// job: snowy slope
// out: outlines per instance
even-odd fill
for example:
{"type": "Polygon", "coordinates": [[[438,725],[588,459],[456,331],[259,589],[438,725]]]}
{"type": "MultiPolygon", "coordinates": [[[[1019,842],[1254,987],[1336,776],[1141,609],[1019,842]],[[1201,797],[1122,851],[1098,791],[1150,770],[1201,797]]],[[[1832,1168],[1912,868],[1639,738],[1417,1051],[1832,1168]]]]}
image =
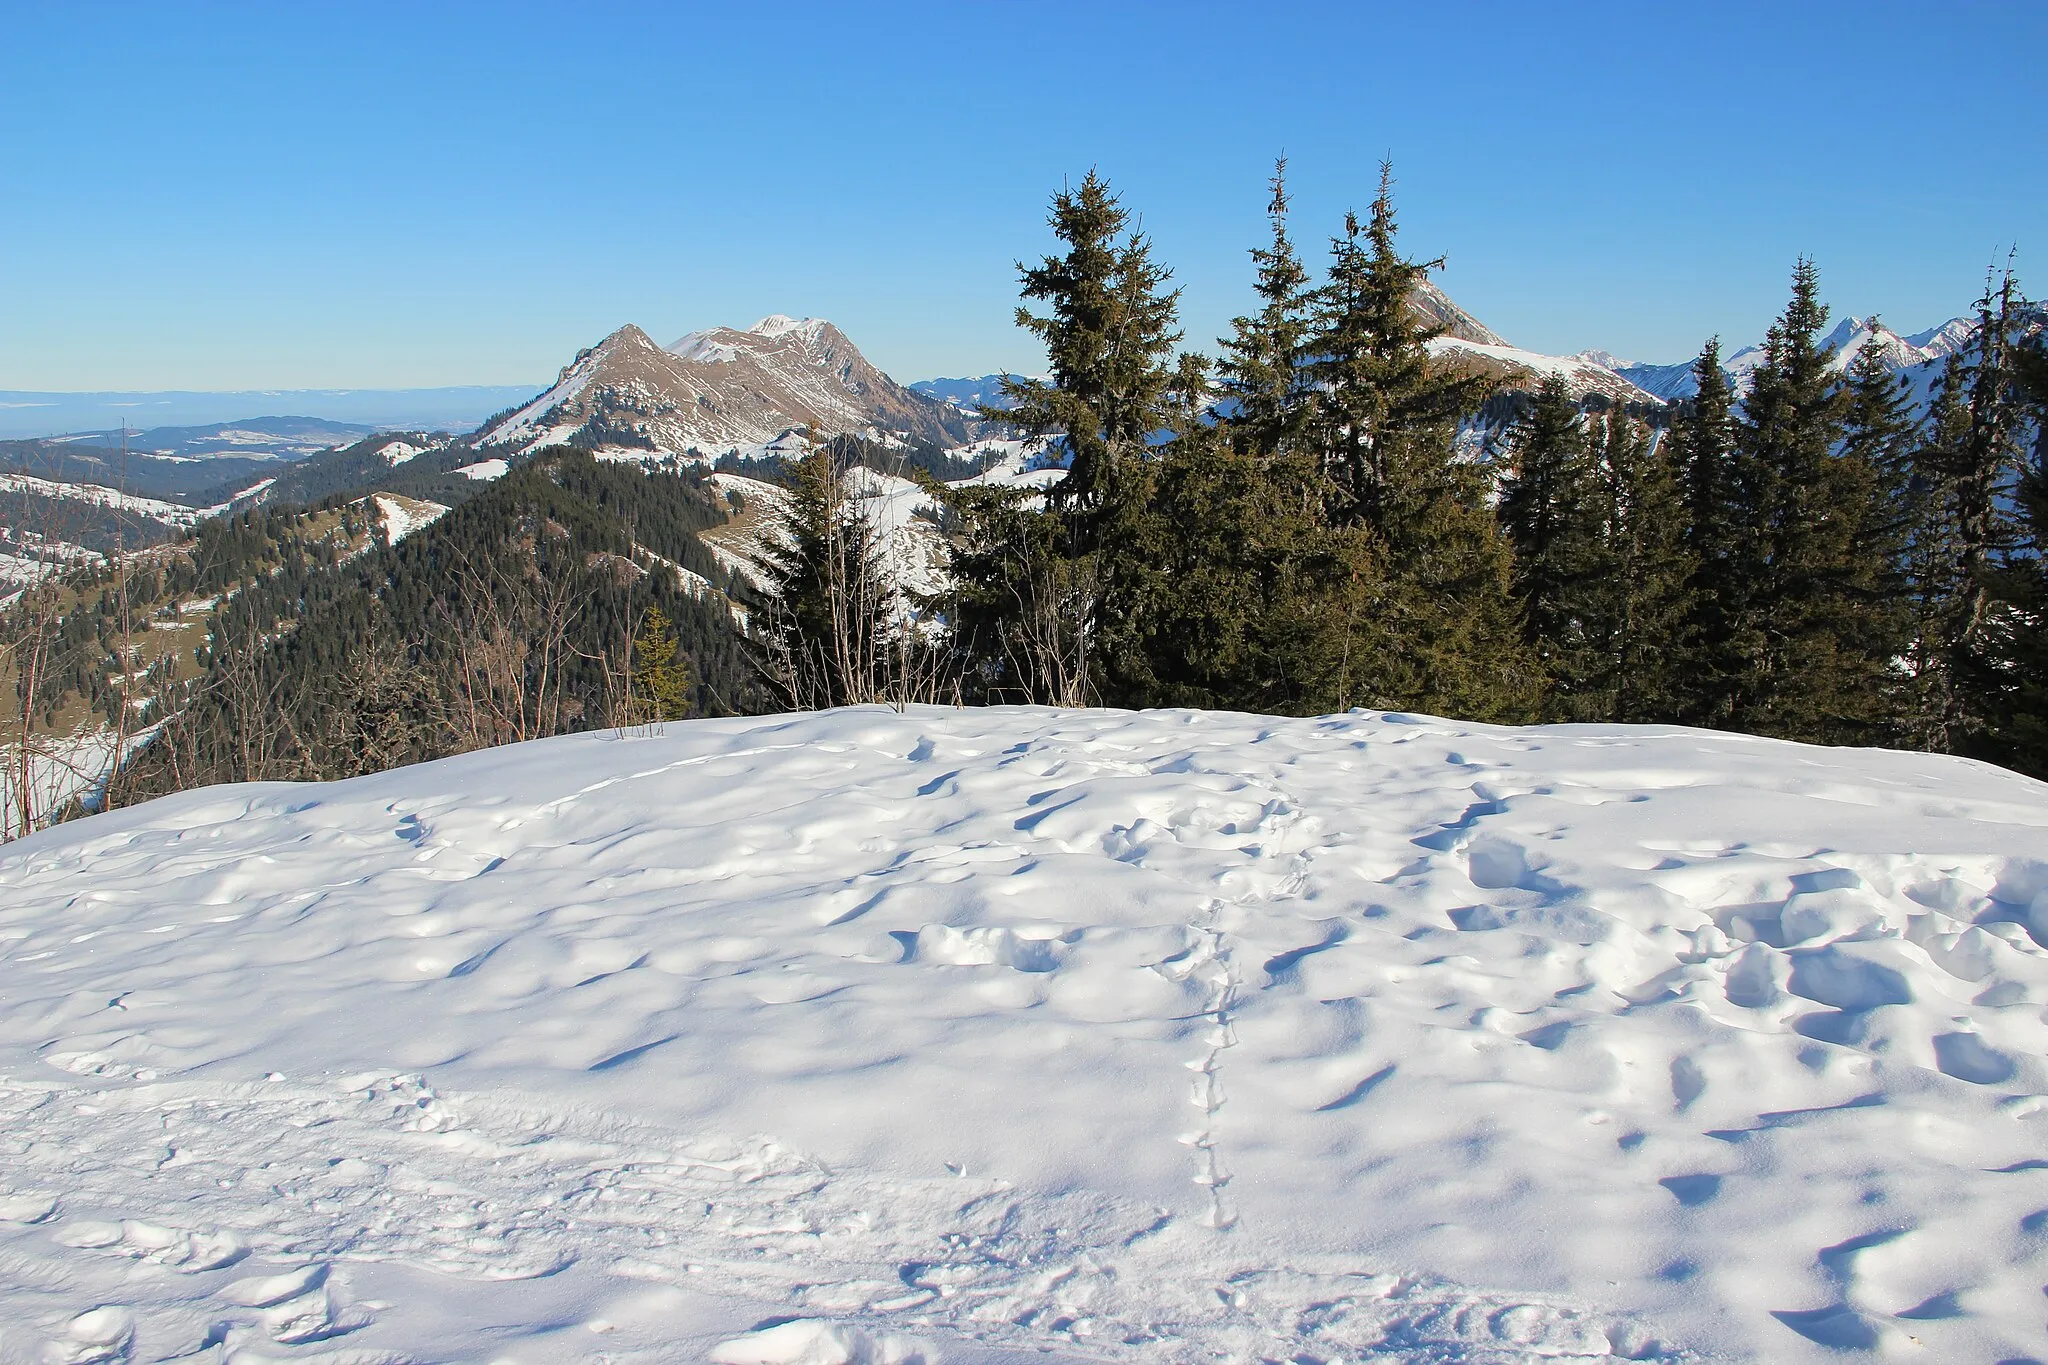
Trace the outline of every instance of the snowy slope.
{"type": "Polygon", "coordinates": [[[1511,387],[1532,389],[1549,377],[1563,378],[1572,396],[1581,398],[1593,392],[1624,403],[1654,402],[1656,397],[1597,362],[1585,358],[1552,356],[1505,344],[1476,343],[1445,334],[1426,343],[1431,356],[1489,374],[1511,387]]]}
{"type": "Polygon", "coordinates": [[[204,509],[126,493],[102,486],[49,480],[19,473],[0,472],[0,491],[83,503],[147,516],[171,526],[187,527],[222,509],[216,508],[204,509]]]}
{"type": "Polygon", "coordinates": [[[388,544],[395,545],[414,532],[431,525],[450,510],[445,504],[395,494],[375,494],[368,501],[375,507],[377,517],[383,526],[388,544]]]}
{"type": "Polygon", "coordinates": [[[0,1358],[624,1361],[1057,1361],[2008,1360],[2048,1355],[2041,1286],[2048,1281],[2048,788],[1968,762],[1649,728],[1498,729],[1386,714],[1289,721],[1213,714],[914,709],[682,723],[661,734],[571,736],[329,786],[216,787],[51,830],[0,855],[0,1358]]]}

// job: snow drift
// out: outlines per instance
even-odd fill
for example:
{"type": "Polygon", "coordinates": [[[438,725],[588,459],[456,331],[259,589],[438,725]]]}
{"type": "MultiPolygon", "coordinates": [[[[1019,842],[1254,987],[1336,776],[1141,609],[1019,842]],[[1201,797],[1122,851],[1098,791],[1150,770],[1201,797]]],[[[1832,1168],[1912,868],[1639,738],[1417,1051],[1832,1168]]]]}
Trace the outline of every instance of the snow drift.
{"type": "Polygon", "coordinates": [[[0,1359],[86,1362],[137,1358],[814,1361],[1195,1360],[1998,1360],[2047,1355],[2048,1192],[2048,787],[1964,760],[1807,747],[1669,728],[1489,728],[1393,714],[1289,721],[1216,714],[921,710],[714,721],[550,740],[328,786],[216,787],[45,832],[0,855],[0,1359]]]}

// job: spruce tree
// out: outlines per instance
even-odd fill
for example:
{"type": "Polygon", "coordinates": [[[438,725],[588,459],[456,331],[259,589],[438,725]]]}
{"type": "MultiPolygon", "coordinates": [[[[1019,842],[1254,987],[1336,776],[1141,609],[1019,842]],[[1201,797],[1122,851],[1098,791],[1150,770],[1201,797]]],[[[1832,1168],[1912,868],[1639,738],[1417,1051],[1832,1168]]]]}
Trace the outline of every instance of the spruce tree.
{"type": "Polygon", "coordinates": [[[2014,716],[2015,681],[2011,668],[2011,643],[2030,623],[2009,585],[2026,577],[2026,529],[2014,500],[2023,465],[2023,438],[2027,423],[2026,367],[2024,334],[2033,314],[2009,271],[1989,284],[1977,303],[1976,327],[1968,345],[1951,356],[1939,385],[1928,444],[1916,455],[1915,471],[1941,490],[1932,604],[1935,638],[1929,652],[1946,680],[1948,706],[1933,747],[1997,758],[2004,748],[1995,733],[2009,729],[2014,716]]]}
{"type": "Polygon", "coordinates": [[[1881,557],[1872,552],[1886,514],[1871,472],[1840,456],[1844,405],[1819,336],[1829,312],[1819,301],[1817,270],[1804,258],[1795,266],[1792,301],[1766,335],[1764,362],[1755,370],[1736,430],[1739,466],[1750,478],[1761,552],[1746,606],[1743,637],[1754,644],[1730,719],[1735,728],[1784,737],[1827,742],[1869,741],[1884,723],[1889,664],[1898,643],[1877,592],[1882,579],[1881,557]]]}
{"type": "Polygon", "coordinates": [[[1912,456],[1920,443],[1920,424],[1912,409],[1906,378],[1890,369],[1877,345],[1865,344],[1851,359],[1842,378],[1843,428],[1840,457],[1855,480],[1875,488],[1875,509],[1862,550],[1871,565],[1868,606],[1894,650],[1886,686],[1884,733],[1888,741],[1916,748],[1931,747],[1928,718],[1944,709],[1934,696],[1941,680],[1923,652],[1932,624],[1920,618],[1917,585],[1927,577],[1933,511],[1940,492],[1914,473],[1912,456]]]}
{"type": "Polygon", "coordinates": [[[1156,465],[1149,448],[1153,437],[1171,425],[1177,291],[1166,288],[1171,273],[1152,259],[1151,245],[1106,183],[1091,171],[1079,187],[1055,194],[1049,222],[1065,251],[1020,269],[1023,299],[1046,304],[1044,316],[1019,306],[1016,321],[1044,343],[1051,371],[1049,380],[1004,380],[1008,409],[985,409],[982,416],[1047,442],[1066,459],[1067,473],[1047,492],[1047,511],[1033,511],[1019,494],[980,492],[954,500],[964,533],[953,567],[959,586],[950,607],[971,675],[987,695],[1068,705],[1120,701],[1144,685],[1145,604],[1157,569],[1146,555],[1147,517],[1156,465]]]}
{"type": "Polygon", "coordinates": [[[693,684],[687,660],[680,655],[680,645],[671,621],[659,606],[649,608],[638,632],[633,636],[631,686],[633,722],[658,722],[683,719],[689,714],[693,684]]]}
{"type": "Polygon", "coordinates": [[[1589,639],[1598,651],[1599,668],[1588,698],[1598,698],[1598,718],[1623,724],[1669,718],[1676,709],[1681,677],[1679,670],[1688,606],[1689,559],[1685,544],[1686,519],[1670,450],[1617,403],[1597,422],[1597,495],[1599,534],[1584,598],[1589,639]]]}
{"type": "Polygon", "coordinates": [[[1073,513],[1083,552],[1094,548],[1105,532],[1142,502],[1148,438],[1167,424],[1179,289],[1165,289],[1172,273],[1152,259],[1150,239],[1131,228],[1131,214],[1092,170],[1077,189],[1055,194],[1049,223],[1067,250],[1035,267],[1020,265],[1023,298],[1048,305],[1043,317],[1020,305],[1016,323],[1044,343],[1050,370],[1050,380],[1004,379],[1008,409],[984,414],[1034,436],[1054,441],[1068,458],[1068,474],[1050,491],[1053,505],[1073,513]]]}
{"type": "Polygon", "coordinates": [[[1159,567],[1147,615],[1148,690],[1135,702],[1285,714],[1312,714],[1338,709],[1346,624],[1357,618],[1362,602],[1359,585],[1373,578],[1364,532],[1325,525],[1317,470],[1304,453],[1261,450],[1256,427],[1200,420],[1196,374],[1181,384],[1188,396],[1183,418],[1162,450],[1147,549],[1159,567]]]}
{"type": "Polygon", "coordinates": [[[1333,239],[1328,282],[1317,292],[1306,374],[1318,389],[1314,437],[1338,498],[1335,519],[1388,532],[1399,503],[1411,503],[1438,482],[1458,420],[1480,408],[1490,386],[1483,377],[1461,373],[1432,359],[1426,345],[1445,331],[1424,324],[1410,303],[1412,294],[1444,260],[1410,261],[1397,252],[1391,166],[1382,164],[1379,191],[1366,224],[1347,213],[1344,235],[1333,239]]]}
{"type": "Polygon", "coordinates": [[[1331,495],[1331,524],[1366,531],[1380,572],[1367,584],[1358,620],[1347,616],[1337,691],[1339,703],[1413,708],[1476,719],[1519,720],[1534,714],[1541,672],[1523,641],[1511,587],[1512,553],[1489,504],[1490,475],[1454,449],[1459,419],[1477,410],[1490,385],[1483,377],[1461,373],[1431,357],[1426,344],[1442,332],[1419,321],[1409,298],[1439,261],[1413,262],[1397,252],[1391,168],[1385,165],[1367,225],[1348,214],[1345,234],[1335,240],[1328,283],[1317,293],[1306,371],[1317,392],[1310,437],[1331,495]]]}
{"type": "Polygon", "coordinates": [[[1714,728],[1729,726],[1754,644],[1745,635],[1753,571],[1763,559],[1748,484],[1738,463],[1733,434],[1732,386],[1720,364],[1718,337],[1707,340],[1692,367],[1697,391],[1671,424],[1672,462],[1679,480],[1685,512],[1686,613],[1681,632],[1682,667],[1675,707],[1677,719],[1714,728]]]}
{"type": "Polygon", "coordinates": [[[1498,506],[1501,522],[1514,551],[1514,581],[1525,639],[1536,652],[1549,692],[1543,714],[1552,719],[1580,719],[1580,699],[1592,670],[1585,633],[1584,594],[1596,566],[1597,541],[1592,472],[1580,407],[1559,375],[1545,377],[1529,410],[1509,432],[1507,471],[1502,481],[1498,506]]]}
{"type": "Polygon", "coordinates": [[[1233,319],[1233,336],[1220,342],[1223,354],[1217,368],[1223,391],[1231,401],[1227,420],[1249,449],[1270,454],[1292,449],[1299,441],[1310,412],[1308,385],[1302,363],[1307,333],[1307,276],[1287,232],[1286,160],[1276,161],[1268,212],[1272,235],[1270,245],[1249,252],[1258,268],[1256,290],[1262,305],[1256,315],[1233,319]]]}
{"type": "Polygon", "coordinates": [[[845,494],[845,462],[827,444],[811,440],[805,454],[787,468],[787,502],[777,520],[782,542],[768,549],[763,567],[770,599],[760,616],[756,665],[789,704],[805,710],[874,701],[886,692],[891,654],[890,621],[897,597],[885,571],[872,525],[845,494]]]}
{"type": "Polygon", "coordinates": [[[1999,654],[2009,686],[1992,738],[1998,760],[2034,777],[2048,778],[2048,335],[2040,331],[2041,318],[2029,319],[2035,333],[2011,350],[2011,366],[2018,400],[2034,433],[2032,450],[2017,488],[2017,505],[2022,523],[2022,546],[2004,577],[2005,626],[1999,654]]]}

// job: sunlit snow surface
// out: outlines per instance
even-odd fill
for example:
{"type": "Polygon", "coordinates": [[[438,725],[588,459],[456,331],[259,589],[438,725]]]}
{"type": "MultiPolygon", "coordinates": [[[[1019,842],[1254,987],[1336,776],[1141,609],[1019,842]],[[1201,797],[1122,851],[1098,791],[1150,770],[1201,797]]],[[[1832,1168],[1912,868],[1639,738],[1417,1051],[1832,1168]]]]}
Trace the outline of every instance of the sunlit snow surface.
{"type": "Polygon", "coordinates": [[[0,851],[0,1359],[978,1361],[2010,1360],[2048,1356],[2048,952],[2048,787],[1967,762],[1648,728],[1498,729],[1382,714],[1290,721],[1199,713],[867,710],[568,737],[335,785],[213,788],[56,829],[0,851]]]}

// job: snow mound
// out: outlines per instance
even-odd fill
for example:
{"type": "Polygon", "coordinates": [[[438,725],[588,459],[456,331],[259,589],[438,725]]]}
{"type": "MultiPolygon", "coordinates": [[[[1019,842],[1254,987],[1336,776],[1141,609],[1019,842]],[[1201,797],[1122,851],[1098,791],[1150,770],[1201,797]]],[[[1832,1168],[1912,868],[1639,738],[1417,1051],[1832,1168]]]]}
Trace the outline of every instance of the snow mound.
{"type": "Polygon", "coordinates": [[[710,721],[543,741],[328,786],[223,786],[53,829],[0,851],[0,1313],[6,1350],[75,1360],[267,1355],[311,1342],[354,1359],[477,1358],[486,1326],[493,1357],[751,1362],[1311,1360],[1453,1362],[2040,1358],[2048,1238],[2048,787],[1964,760],[1808,747],[1664,727],[1491,728],[1388,713],[1287,721],[1229,714],[926,709],[710,721]]]}
{"type": "Polygon", "coordinates": [[[510,467],[508,461],[502,458],[491,458],[457,468],[454,472],[473,481],[492,481],[504,477],[509,471],[510,467]]]}
{"type": "Polygon", "coordinates": [[[913,1343],[890,1335],[878,1340],[857,1329],[809,1320],[795,1320],[757,1331],[714,1347],[709,1358],[718,1365],[925,1365],[928,1356],[913,1343]]]}

